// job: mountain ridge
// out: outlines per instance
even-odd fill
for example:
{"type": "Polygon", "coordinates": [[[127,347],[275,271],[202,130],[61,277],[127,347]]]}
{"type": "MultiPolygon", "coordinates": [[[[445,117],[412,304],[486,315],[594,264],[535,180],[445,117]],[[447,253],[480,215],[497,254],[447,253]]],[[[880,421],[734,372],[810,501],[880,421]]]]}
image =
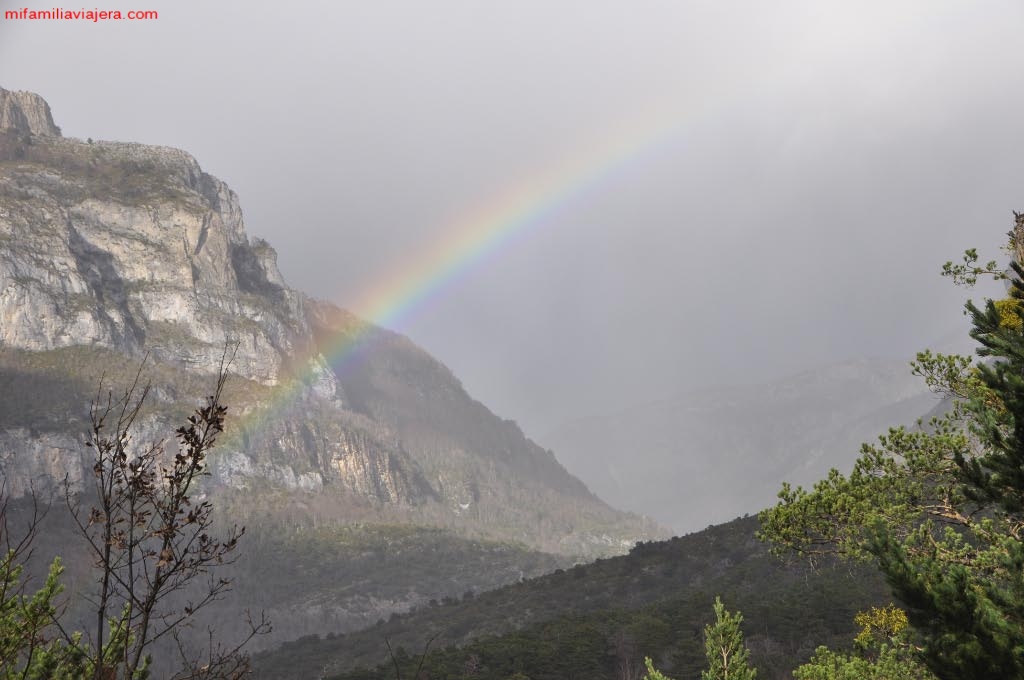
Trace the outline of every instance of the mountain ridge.
{"type": "Polygon", "coordinates": [[[827,365],[763,383],[696,390],[603,415],[574,420],[546,434],[542,439],[557,452],[560,460],[600,496],[624,508],[648,514],[679,531],[693,531],[744,512],[755,512],[772,502],[782,481],[807,485],[825,476],[832,467],[845,470],[854,463],[863,442],[873,442],[891,426],[912,425],[935,406],[937,399],[905,362],[886,359],[857,359],[827,365]]]}
{"type": "MultiPolygon", "coordinates": [[[[470,397],[449,369],[402,336],[374,326],[329,302],[315,300],[289,287],[279,272],[272,246],[246,233],[239,197],[223,182],[204,171],[192,155],[174,148],[63,138],[41,96],[0,90],[0,336],[5,384],[23,386],[27,403],[45,404],[66,380],[78,399],[114,364],[147,360],[155,373],[154,414],[141,434],[153,437],[172,423],[170,415],[186,413],[189,396],[203,394],[196,378],[216,372],[227,346],[233,347],[231,426],[237,430],[211,459],[210,488],[268,488],[268,493],[333,494],[376,503],[383,519],[419,513],[420,521],[477,536],[519,541],[538,549],[584,556],[622,552],[637,539],[666,534],[651,521],[611,509],[519,430],[470,397]],[[339,339],[359,345],[356,357],[328,357],[339,339]],[[272,413],[259,414],[279,390],[294,393],[272,413]]],[[[33,421],[33,428],[7,427],[0,434],[8,449],[33,453],[0,456],[0,468],[12,491],[29,489],[33,478],[63,471],[80,484],[86,461],[76,454],[83,420],[81,410],[65,423],[39,417],[10,402],[4,422],[33,421]]],[[[127,380],[128,371],[112,371],[127,380]]]]}

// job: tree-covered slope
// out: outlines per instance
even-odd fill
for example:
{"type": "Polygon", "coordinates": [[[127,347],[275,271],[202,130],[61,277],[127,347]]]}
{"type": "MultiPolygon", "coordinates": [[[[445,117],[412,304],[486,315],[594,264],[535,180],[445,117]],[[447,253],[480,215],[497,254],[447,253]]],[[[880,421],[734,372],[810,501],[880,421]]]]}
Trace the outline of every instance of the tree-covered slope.
{"type": "Polygon", "coordinates": [[[755,536],[756,519],[745,518],[672,540],[639,544],[628,555],[600,560],[485,593],[395,616],[361,632],[300,639],[256,658],[257,678],[315,677],[376,680],[395,677],[386,644],[390,644],[404,665],[403,677],[411,677],[421,651],[432,642],[424,666],[430,678],[483,678],[504,680],[519,672],[534,680],[574,678],[620,679],[626,667],[636,671],[647,654],[674,677],[695,677],[704,657],[701,631],[709,619],[716,594],[731,608],[744,612],[746,637],[755,662],[768,678],[783,678],[822,643],[841,647],[852,639],[854,613],[868,604],[885,602],[885,586],[876,575],[859,569],[824,567],[817,570],[777,560],[755,536]]]}

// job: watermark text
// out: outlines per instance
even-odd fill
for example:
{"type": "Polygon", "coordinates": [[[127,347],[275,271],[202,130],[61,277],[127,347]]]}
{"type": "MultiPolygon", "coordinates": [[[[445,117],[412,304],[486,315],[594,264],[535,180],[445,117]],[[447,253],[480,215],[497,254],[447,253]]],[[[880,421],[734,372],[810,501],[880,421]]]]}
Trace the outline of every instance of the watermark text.
{"type": "Polygon", "coordinates": [[[67,9],[60,7],[56,7],[48,9],[35,9],[24,7],[19,9],[4,10],[4,19],[8,20],[31,21],[83,21],[96,22],[112,20],[125,20],[134,21],[157,20],[159,16],[157,10],[109,10],[96,8],[92,9],[67,9]]]}

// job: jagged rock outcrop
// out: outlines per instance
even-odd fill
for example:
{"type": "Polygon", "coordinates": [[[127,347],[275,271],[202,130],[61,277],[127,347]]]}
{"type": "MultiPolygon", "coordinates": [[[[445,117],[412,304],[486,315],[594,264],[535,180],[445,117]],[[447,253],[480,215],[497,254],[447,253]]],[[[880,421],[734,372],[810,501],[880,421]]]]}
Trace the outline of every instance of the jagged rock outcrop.
{"type": "Polygon", "coordinates": [[[315,400],[304,401],[284,411],[268,423],[238,423],[239,435],[226,439],[222,451],[213,461],[214,472],[219,482],[233,488],[247,488],[255,478],[283,488],[308,492],[341,491],[360,497],[391,504],[418,505],[437,497],[417,464],[403,448],[402,444],[377,424],[360,415],[328,406],[315,400]]]}
{"type": "Polygon", "coordinates": [[[48,137],[57,137],[61,136],[61,131],[54,123],[49,106],[45,100],[35,93],[19,91],[8,91],[0,88],[0,129],[12,130],[26,134],[48,137]]]}
{"type": "Polygon", "coordinates": [[[237,195],[221,181],[204,172],[192,156],[174,148],[61,138],[44,101],[33,94],[0,92],[0,387],[19,390],[20,401],[0,399],[0,447],[19,453],[0,456],[0,472],[12,493],[25,492],[37,477],[85,480],[88,463],[79,447],[88,424],[77,404],[87,404],[100,376],[149,356],[159,387],[151,396],[155,410],[137,434],[140,439],[165,437],[204,393],[194,377],[217,371],[226,347],[235,347],[231,372],[236,376],[227,431],[211,461],[209,488],[314,496],[319,507],[350,508],[353,499],[372,504],[378,517],[418,521],[576,555],[617,553],[661,531],[651,523],[610,509],[510,422],[501,420],[469,396],[449,370],[405,338],[370,325],[333,305],[312,301],[285,285],[269,243],[247,236],[237,195]],[[338,344],[362,344],[356,361],[331,356],[338,344]]]}
{"type": "Polygon", "coordinates": [[[267,384],[276,383],[292,357],[310,357],[316,362],[300,295],[286,287],[276,266],[275,255],[266,243],[246,237],[236,194],[220,181],[202,172],[194,158],[178,150],[105,142],[86,144],[72,139],[33,139],[25,145],[8,130],[0,130],[0,154],[13,160],[0,171],[0,274],[0,339],[5,345],[40,351],[78,344],[95,344],[138,356],[147,350],[159,358],[206,370],[215,369],[227,344],[238,344],[234,367],[243,375],[267,384]]]}
{"type": "Polygon", "coordinates": [[[37,433],[24,427],[0,431],[0,468],[5,486],[4,492],[14,498],[24,497],[35,491],[44,491],[46,486],[66,479],[73,488],[80,488],[84,479],[85,466],[82,462],[82,446],[78,439],[68,434],[56,432],[37,433]]]}

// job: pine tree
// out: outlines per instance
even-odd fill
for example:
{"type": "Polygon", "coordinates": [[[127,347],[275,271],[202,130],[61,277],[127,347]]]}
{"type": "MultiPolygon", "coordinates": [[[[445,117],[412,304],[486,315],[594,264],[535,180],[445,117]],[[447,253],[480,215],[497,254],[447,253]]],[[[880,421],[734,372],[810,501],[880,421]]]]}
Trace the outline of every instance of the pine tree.
{"type": "Polygon", "coordinates": [[[890,605],[882,608],[875,607],[856,615],[855,621],[862,629],[855,639],[854,652],[836,652],[822,646],[817,649],[808,663],[802,665],[793,671],[794,680],[934,680],[933,676],[922,666],[907,639],[910,632],[906,615],[902,609],[890,605]]]}
{"type": "Polygon", "coordinates": [[[757,671],[748,665],[749,652],[744,643],[740,626],[744,618],[738,612],[734,614],[727,612],[720,598],[716,597],[714,605],[715,621],[705,627],[705,644],[708,670],[701,672],[702,680],[754,680],[757,671]]]}
{"type": "Polygon", "coordinates": [[[652,659],[649,657],[645,657],[645,663],[646,673],[643,680],[672,680],[667,676],[666,676],[654,667],[652,659]]]}
{"type": "Polygon", "coordinates": [[[976,376],[981,385],[965,404],[972,417],[971,430],[978,443],[974,451],[955,451],[956,476],[969,509],[983,519],[972,535],[965,537],[964,554],[971,558],[968,562],[913,555],[883,527],[878,530],[871,547],[896,594],[906,603],[910,621],[924,637],[924,660],[940,679],[1024,678],[1024,544],[1021,533],[1024,528],[1024,345],[1019,302],[1024,299],[1024,269],[1013,261],[1010,294],[1010,305],[988,301],[984,306],[966,305],[973,322],[971,336],[981,344],[978,354],[990,360],[977,366],[976,376]],[[1016,319],[1007,319],[1007,308],[1016,319]]]}
{"type": "MultiPolygon", "coordinates": [[[[727,612],[720,598],[716,596],[713,608],[716,620],[705,627],[705,642],[708,670],[701,672],[702,680],[755,680],[756,670],[748,666],[749,652],[744,643],[740,626],[744,617],[738,612],[734,614],[727,612]]],[[[645,657],[646,674],[642,680],[672,680],[655,668],[650,657],[645,657]]]]}
{"type": "Polygon", "coordinates": [[[847,477],[834,470],[810,491],[784,486],[778,506],[762,513],[762,537],[807,555],[833,554],[876,562],[905,609],[912,628],[912,645],[931,672],[941,680],[1024,679],[1024,282],[1024,215],[1017,215],[1009,246],[1015,258],[1008,276],[993,262],[979,267],[975,250],[966,251],[962,264],[946,263],[943,273],[958,283],[971,285],[984,275],[1010,280],[1010,298],[967,307],[982,361],[922,352],[913,368],[935,391],[955,399],[949,413],[916,430],[893,429],[874,446],[865,445],[852,473],[847,477]]]}

